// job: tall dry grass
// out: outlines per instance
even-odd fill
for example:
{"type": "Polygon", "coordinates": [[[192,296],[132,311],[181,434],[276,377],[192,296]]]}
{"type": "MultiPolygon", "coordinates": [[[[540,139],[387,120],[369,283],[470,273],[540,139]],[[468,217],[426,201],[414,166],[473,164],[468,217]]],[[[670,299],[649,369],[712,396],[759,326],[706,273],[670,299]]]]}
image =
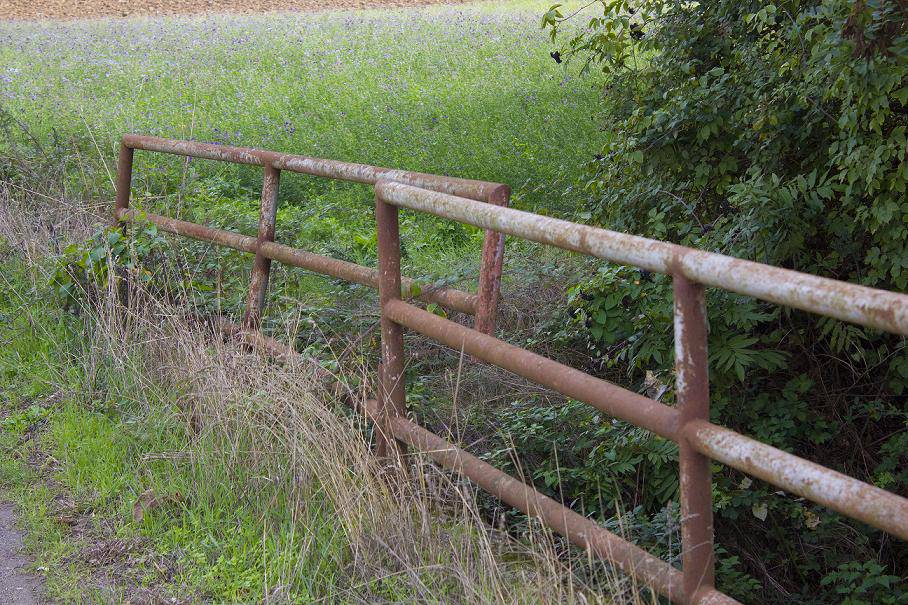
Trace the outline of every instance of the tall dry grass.
{"type": "MultiPolygon", "coordinates": [[[[369,422],[346,410],[306,361],[298,357],[276,362],[238,342],[222,338],[209,322],[199,321],[190,306],[176,306],[135,288],[124,304],[117,287],[109,284],[80,311],[85,320],[81,401],[121,401],[158,422],[163,415],[184,429],[179,451],[150,453],[154,457],[192,466],[184,500],[198,502],[215,497],[214,484],[227,485],[237,495],[229,505],[245,507],[261,521],[262,540],[286,555],[268,562],[265,586],[255,603],[305,602],[534,603],[642,603],[637,587],[560,541],[532,522],[519,541],[485,523],[472,485],[440,469],[417,454],[408,458],[410,480],[404,480],[371,455],[369,422]]],[[[95,209],[61,195],[0,183],[0,236],[21,260],[29,265],[36,281],[49,279],[55,255],[69,242],[86,238],[104,219],[95,209]]],[[[351,384],[368,385],[372,372],[364,367],[345,367],[341,378],[351,384]]]]}

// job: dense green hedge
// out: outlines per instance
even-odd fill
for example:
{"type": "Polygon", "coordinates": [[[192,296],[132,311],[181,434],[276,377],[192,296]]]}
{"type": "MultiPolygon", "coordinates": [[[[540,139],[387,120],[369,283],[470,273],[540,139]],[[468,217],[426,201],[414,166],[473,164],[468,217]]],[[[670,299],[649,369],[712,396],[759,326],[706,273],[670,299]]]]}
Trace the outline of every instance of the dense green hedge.
{"type": "MultiPolygon", "coordinates": [[[[581,217],[608,227],[884,289],[908,291],[908,140],[908,4],[902,0],[870,2],[827,1],[766,3],[737,0],[691,3],[656,0],[599,1],[573,18],[556,5],[542,19],[560,47],[555,60],[584,61],[589,72],[606,74],[601,118],[609,125],[606,145],[589,167],[589,204],[581,217]],[[589,19],[584,33],[569,39],[560,34],[564,20],[589,19]]],[[[908,352],[905,339],[712,290],[708,293],[713,420],[905,496],[908,491],[908,352]]],[[[742,565],[722,567],[719,583],[746,602],[853,603],[908,603],[908,548],[903,542],[718,466],[714,486],[719,544],[742,565]]],[[[568,424],[575,454],[561,473],[566,498],[581,498],[591,510],[613,511],[615,500],[638,505],[637,513],[662,514],[676,497],[676,472],[669,444],[623,425],[516,410],[508,419],[519,446],[540,451],[542,474],[555,467],[549,443],[530,444],[534,434],[568,424]]],[[[561,333],[567,340],[578,329],[601,364],[641,387],[672,383],[671,284],[667,278],[604,264],[596,275],[572,289],[574,323],[561,333]]],[[[671,388],[661,398],[672,401],[671,388]]]]}

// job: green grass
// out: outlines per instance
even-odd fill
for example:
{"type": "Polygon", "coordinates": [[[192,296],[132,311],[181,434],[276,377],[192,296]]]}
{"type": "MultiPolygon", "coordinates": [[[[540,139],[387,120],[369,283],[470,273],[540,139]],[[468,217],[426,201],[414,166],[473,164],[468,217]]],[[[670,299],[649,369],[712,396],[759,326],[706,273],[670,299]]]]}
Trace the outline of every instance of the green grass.
{"type": "MultiPolygon", "coordinates": [[[[602,142],[596,115],[600,92],[593,80],[582,78],[550,58],[551,44],[538,24],[547,3],[523,0],[419,9],[283,15],[146,19],[34,25],[0,25],[0,78],[5,82],[0,108],[12,133],[20,126],[29,132],[5,141],[13,154],[40,144],[47,155],[59,159],[68,189],[110,201],[118,140],[125,131],[220,142],[511,184],[513,206],[550,214],[570,214],[585,201],[577,179],[602,142]]],[[[260,169],[139,152],[134,171],[136,205],[248,233],[256,232],[260,169]]],[[[369,187],[286,173],[282,179],[277,238],[284,243],[368,265],[376,264],[372,193],[369,187]]],[[[476,229],[409,212],[401,213],[405,271],[414,277],[475,287],[482,236],[476,229]]],[[[280,270],[273,279],[273,300],[272,315],[284,321],[298,311],[292,301],[320,309],[370,297],[365,289],[334,284],[296,270],[280,270]]],[[[247,257],[183,242],[179,245],[191,253],[192,285],[199,291],[224,287],[227,298],[218,303],[228,312],[240,312],[249,264],[247,257]]],[[[536,254],[515,242],[509,246],[509,258],[536,254]]]]}
{"type": "MultiPolygon", "coordinates": [[[[529,533],[525,544],[490,539],[474,508],[460,509],[461,486],[443,493],[444,475],[428,468],[412,471],[435,486],[429,499],[408,483],[389,490],[358,419],[335,413],[314,395],[303,368],[286,369],[254,359],[244,351],[225,352],[176,319],[172,308],[145,317],[150,301],[129,311],[123,308],[82,309],[79,317],[63,309],[48,282],[48,269],[11,256],[0,263],[0,312],[11,320],[0,325],[0,371],[0,496],[16,502],[34,564],[46,577],[48,594],[62,603],[122,603],[144,590],[219,603],[260,603],[267,594],[276,603],[352,602],[479,602],[534,603],[546,598],[575,603],[573,578],[544,539],[529,533]]],[[[610,575],[594,584],[606,592],[610,575]]]]}
{"type": "MultiPolygon", "coordinates": [[[[85,143],[80,161],[98,161],[98,149],[110,172],[117,139],[124,131],[215,141],[409,169],[505,182],[515,187],[518,204],[551,208],[562,203],[566,184],[572,184],[580,162],[589,159],[600,141],[592,110],[599,96],[591,82],[575,77],[549,58],[550,44],[537,23],[546,3],[522,1],[421,9],[241,17],[175,18],[32,25],[0,23],[0,76],[6,81],[0,106],[45,145],[72,137],[85,143]]],[[[350,201],[330,182],[291,176],[285,186],[291,203],[324,209],[350,201]]],[[[143,158],[137,167],[139,184],[179,183],[184,175],[183,165],[143,158]],[[154,172],[167,165],[164,176],[154,172]]],[[[235,174],[235,169],[191,163],[187,175],[235,174]]],[[[107,179],[107,172],[100,168],[84,177],[107,179]]]]}
{"type": "MultiPolygon", "coordinates": [[[[583,163],[599,148],[599,132],[593,118],[599,94],[593,84],[554,64],[538,20],[547,3],[521,1],[397,11],[0,25],[0,152],[58,170],[60,190],[110,205],[117,140],[125,132],[212,141],[507,183],[514,187],[513,206],[548,213],[571,213],[583,200],[575,185],[583,163]]],[[[288,473],[286,453],[262,449],[261,418],[216,417],[223,430],[192,434],[185,419],[186,389],[158,379],[138,338],[135,349],[108,351],[97,341],[91,313],[78,317],[61,309],[46,283],[16,258],[4,261],[0,295],[0,362],[0,485],[19,504],[37,566],[47,567],[48,591],[66,603],[111,600],[85,580],[91,570],[80,554],[93,539],[140,540],[142,545],[126,573],[131,584],[192,591],[218,602],[252,602],[278,587],[285,602],[337,601],[350,590],[390,601],[457,600],[468,589],[490,601],[503,589],[517,601],[564,588],[560,574],[539,593],[523,570],[513,578],[483,573],[465,580],[458,574],[491,566],[487,559],[458,563],[480,541],[472,525],[420,521],[420,542],[405,531],[414,519],[389,517],[386,527],[347,528],[334,491],[310,477],[302,489],[288,473]],[[60,498],[73,500],[76,513],[91,520],[87,534],[78,537],[58,519],[60,498]],[[388,549],[368,550],[356,541],[372,532],[412,560],[385,562],[388,549]],[[133,506],[149,489],[162,503],[135,522],[133,506]],[[349,572],[364,561],[379,567],[349,572]]],[[[133,188],[136,205],[247,233],[255,233],[260,172],[247,168],[141,153],[137,155],[133,188]]],[[[279,241],[368,265],[375,264],[375,232],[369,188],[297,175],[282,176],[279,241]]],[[[203,305],[238,313],[245,296],[250,257],[184,241],[177,247],[154,241],[145,265],[161,269],[161,281],[187,289],[203,305]],[[159,268],[181,264],[176,274],[159,268]]],[[[276,329],[298,314],[317,316],[323,328],[358,333],[372,318],[338,308],[369,304],[371,291],[285,268],[275,268],[270,294],[269,327],[276,329]]],[[[409,275],[470,285],[474,281],[482,236],[477,230],[406,212],[402,214],[404,264],[409,275]]],[[[231,414],[272,413],[252,396],[227,408],[231,414]]],[[[1,174],[16,186],[37,187],[26,170],[1,174]]],[[[361,471],[359,459],[337,473],[361,471]]],[[[529,255],[529,250],[512,246],[508,255],[529,255]]]]}
{"type": "Polygon", "coordinates": [[[173,390],[145,384],[133,399],[122,396],[136,377],[126,370],[131,363],[92,370],[83,361],[90,355],[80,321],[60,309],[48,286],[38,283],[15,260],[0,264],[4,277],[0,313],[9,320],[0,325],[2,384],[0,388],[0,492],[16,501],[27,532],[27,545],[36,558],[35,567],[46,571],[48,594],[65,602],[116,602],[123,597],[122,586],[104,590],[86,581],[96,569],[80,554],[96,540],[147,539],[151,551],[176,562],[171,577],[148,563],[133,561],[126,573],[135,586],[167,585],[196,591],[217,602],[248,602],[265,593],[266,577],[288,567],[299,570],[298,585],[292,587],[293,602],[308,602],[328,590],[344,552],[342,535],[322,500],[313,498],[304,524],[310,533],[302,536],[286,500],[278,498],[272,506],[258,509],[240,491],[252,478],[242,466],[227,466],[221,454],[227,446],[217,435],[206,435],[194,444],[178,414],[173,390]],[[84,517],[88,530],[74,535],[60,519],[59,499],[75,502],[66,512],[84,517]],[[147,458],[149,454],[187,450],[208,455],[187,465],[147,458]],[[133,517],[135,502],[148,489],[164,502],[137,522],[133,517]],[[301,539],[319,541],[321,556],[302,560],[301,539]]]}

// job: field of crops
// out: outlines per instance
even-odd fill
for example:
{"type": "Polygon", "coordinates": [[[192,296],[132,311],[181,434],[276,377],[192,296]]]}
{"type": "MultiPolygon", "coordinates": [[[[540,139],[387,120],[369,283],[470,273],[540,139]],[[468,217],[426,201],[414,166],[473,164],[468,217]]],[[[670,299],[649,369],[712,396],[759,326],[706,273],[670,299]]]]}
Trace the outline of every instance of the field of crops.
{"type": "Polygon", "coordinates": [[[591,109],[598,93],[591,84],[572,76],[550,58],[548,41],[538,26],[540,2],[509,2],[403,11],[384,11],[31,24],[0,24],[0,103],[5,115],[24,123],[35,137],[47,144],[55,137],[94,141],[105,162],[111,159],[117,138],[126,131],[260,147],[382,165],[509,182],[528,204],[557,202],[550,197],[574,177],[577,163],[590,156],[597,139],[591,109]]]}
{"type": "MultiPolygon", "coordinates": [[[[0,19],[36,20],[41,19],[80,19],[106,17],[157,16],[187,14],[220,14],[224,13],[247,14],[281,11],[320,11],[336,9],[350,10],[383,7],[410,7],[438,3],[432,0],[216,0],[133,0],[126,2],[119,0],[6,0],[0,6],[0,19]]],[[[457,4],[456,0],[448,0],[447,4],[457,4]]]]}

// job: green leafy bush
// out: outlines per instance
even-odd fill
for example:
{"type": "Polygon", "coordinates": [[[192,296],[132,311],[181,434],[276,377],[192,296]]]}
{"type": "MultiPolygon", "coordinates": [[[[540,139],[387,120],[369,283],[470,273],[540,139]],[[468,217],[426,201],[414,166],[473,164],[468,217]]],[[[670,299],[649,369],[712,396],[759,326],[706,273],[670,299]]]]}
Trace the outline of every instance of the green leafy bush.
{"type": "Polygon", "coordinates": [[[122,227],[107,227],[100,229],[88,240],[71,244],[65,249],[63,254],[58,260],[51,282],[67,307],[96,300],[98,289],[118,288],[125,283],[110,273],[119,271],[135,280],[150,283],[154,277],[152,269],[162,261],[165,241],[154,224],[141,224],[130,229],[129,236],[125,238],[122,227]]]}
{"type": "MultiPolygon", "coordinates": [[[[908,6],[903,2],[790,1],[771,4],[725,0],[705,3],[599,0],[585,30],[564,42],[558,56],[583,61],[585,70],[605,74],[603,118],[610,126],[603,149],[589,165],[587,217],[611,228],[875,287],[908,290],[908,139],[908,6]]],[[[717,291],[709,291],[712,420],[903,495],[908,493],[905,392],[908,387],[908,355],[904,339],[717,291]]],[[[759,591],[720,568],[719,584],[749,602],[882,602],[882,593],[908,594],[908,579],[887,574],[908,568],[908,547],[884,534],[716,466],[717,539],[761,585],[759,591]]],[[[648,376],[665,385],[662,401],[672,402],[671,280],[636,270],[607,266],[571,290],[574,326],[587,334],[587,347],[603,366],[643,390],[648,376]]],[[[619,476],[601,498],[628,501],[632,484],[646,493],[637,499],[654,515],[673,495],[654,482],[630,481],[647,467],[641,460],[625,470],[617,461],[632,459],[642,443],[611,439],[614,461],[580,461],[580,468],[619,476]]],[[[542,17],[556,41],[566,18],[557,4],[542,17]]]]}

